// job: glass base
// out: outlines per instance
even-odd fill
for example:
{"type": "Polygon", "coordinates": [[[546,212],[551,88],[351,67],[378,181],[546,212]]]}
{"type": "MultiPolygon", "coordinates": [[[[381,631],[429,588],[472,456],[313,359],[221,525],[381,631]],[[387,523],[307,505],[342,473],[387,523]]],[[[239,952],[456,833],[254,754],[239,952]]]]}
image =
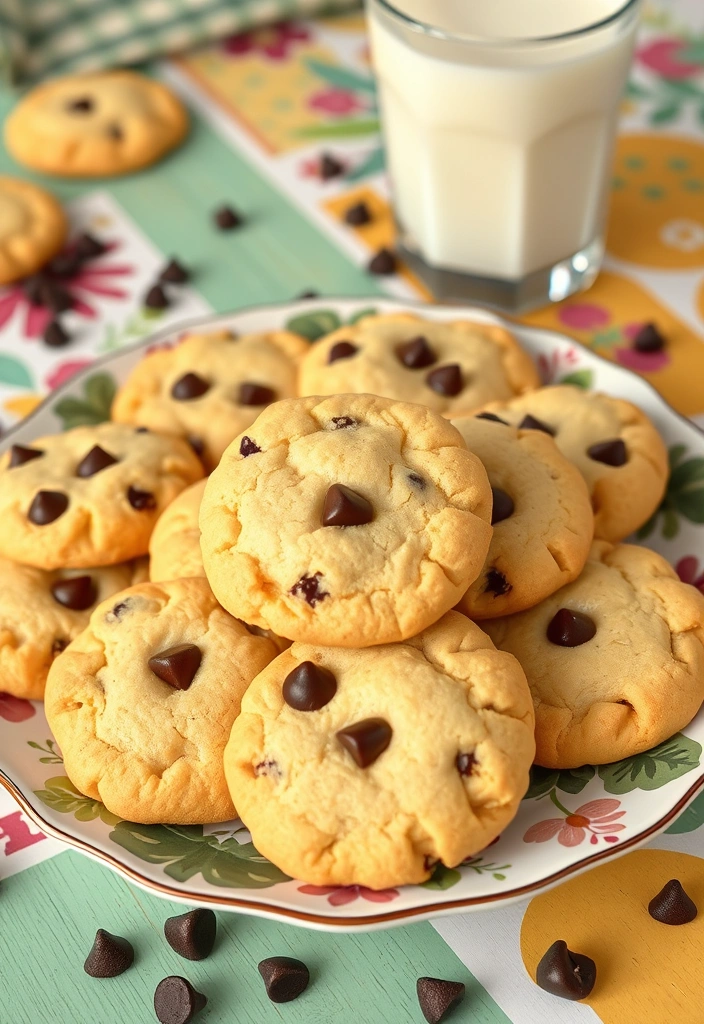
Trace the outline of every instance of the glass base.
{"type": "Polygon", "coordinates": [[[400,230],[398,252],[410,268],[428,287],[438,301],[481,304],[491,306],[505,312],[517,313],[563,300],[576,292],[589,288],[596,278],[603,260],[604,246],[600,237],[575,254],[549,267],[533,272],[518,280],[486,277],[430,265],[411,244],[407,235],[400,230]]]}

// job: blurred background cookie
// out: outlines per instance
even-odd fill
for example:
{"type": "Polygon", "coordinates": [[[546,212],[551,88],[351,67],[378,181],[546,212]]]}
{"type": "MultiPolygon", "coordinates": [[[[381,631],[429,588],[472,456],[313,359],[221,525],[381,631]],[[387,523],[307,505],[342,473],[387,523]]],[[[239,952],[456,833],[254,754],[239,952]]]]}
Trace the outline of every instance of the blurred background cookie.
{"type": "Polygon", "coordinates": [[[35,272],[60,250],[66,238],[68,227],[65,215],[61,206],[53,196],[38,186],[12,177],[0,176],[0,286],[35,272]]]}

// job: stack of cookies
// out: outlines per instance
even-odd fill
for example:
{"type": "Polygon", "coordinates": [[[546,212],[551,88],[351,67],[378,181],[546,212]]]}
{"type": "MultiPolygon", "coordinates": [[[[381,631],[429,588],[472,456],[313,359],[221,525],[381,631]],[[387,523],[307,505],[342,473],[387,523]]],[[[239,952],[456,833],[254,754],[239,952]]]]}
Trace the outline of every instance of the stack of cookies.
{"type": "Polygon", "coordinates": [[[661,742],[689,722],[704,699],[704,598],[652,551],[620,542],[650,517],[663,497],[668,472],[665,448],[652,422],[628,402],[566,386],[542,388],[532,362],[506,330],[468,322],[440,323],[399,314],[367,317],[311,344],[287,331],[236,338],[223,332],[189,337],[174,349],[147,354],[116,396],[112,422],[15,447],[0,463],[1,554],[12,560],[11,612],[0,606],[0,659],[18,694],[39,697],[50,660],[45,709],[74,785],[119,816],[140,822],[211,823],[241,815],[259,851],[288,874],[314,884],[357,884],[379,888],[427,880],[438,860],[452,867],[491,843],[516,814],[533,760],[556,769],[617,760],[661,742]],[[89,580],[67,586],[94,595],[67,624],[50,605],[78,572],[89,580]],[[134,562],[149,547],[149,582],[139,580],[134,562]]]}

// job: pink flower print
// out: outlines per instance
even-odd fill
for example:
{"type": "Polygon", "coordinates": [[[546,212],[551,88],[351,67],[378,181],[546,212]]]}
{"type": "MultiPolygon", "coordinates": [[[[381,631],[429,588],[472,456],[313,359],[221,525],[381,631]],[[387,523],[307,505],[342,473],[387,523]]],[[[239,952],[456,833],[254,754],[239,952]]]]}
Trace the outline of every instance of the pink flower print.
{"type": "Polygon", "coordinates": [[[46,385],[50,390],[54,390],[74,376],[77,372],[92,364],[92,359],[83,358],[66,361],[62,363],[46,376],[46,385]]]}
{"type": "Polygon", "coordinates": [[[687,48],[688,44],[685,40],[664,38],[656,40],[639,49],[636,54],[636,59],[642,64],[663,77],[671,79],[681,79],[695,76],[703,70],[701,65],[680,60],[678,55],[687,48]]]}
{"type": "MultiPolygon", "coordinates": [[[[667,349],[657,352],[639,352],[631,347],[616,347],[613,352],[614,357],[621,365],[640,373],[654,372],[662,369],[672,361],[667,349]]],[[[642,323],[630,323],[622,326],[621,333],[624,339],[631,342],[645,324],[642,323]]]]}
{"type": "Polygon", "coordinates": [[[560,321],[566,326],[576,330],[585,331],[592,331],[606,326],[611,319],[609,311],[603,307],[589,303],[571,303],[560,308],[558,315],[560,321]]]}
{"type": "Polygon", "coordinates": [[[685,556],[677,562],[675,569],[679,577],[683,582],[691,584],[704,593],[704,565],[700,566],[698,559],[694,556],[685,556]]]}
{"type": "Polygon", "coordinates": [[[330,905],[335,907],[347,905],[360,897],[370,902],[379,903],[386,903],[396,898],[400,895],[397,889],[373,890],[364,886],[354,885],[342,887],[338,886],[326,886],[304,885],[299,887],[298,891],[307,895],[322,897],[326,896],[330,905]]]}
{"type": "Polygon", "coordinates": [[[332,116],[340,117],[352,114],[364,109],[364,106],[353,92],[340,88],[330,88],[314,93],[308,100],[308,106],[312,109],[317,110],[332,116]]]}
{"type": "Polygon", "coordinates": [[[561,805],[553,790],[550,794],[552,801],[564,813],[564,818],[554,818],[543,820],[530,827],[523,836],[524,842],[545,842],[557,836],[558,842],[565,847],[573,847],[579,845],[590,833],[590,843],[597,844],[600,836],[608,843],[618,842],[618,838],[613,833],[623,830],[627,826],[617,822],[627,812],[618,810],[621,801],[610,799],[597,799],[582,805],[573,812],[561,805]]]}
{"type": "Polygon", "coordinates": [[[241,33],[226,38],[222,44],[222,49],[228,56],[236,58],[248,55],[262,55],[273,61],[282,61],[287,59],[291,51],[297,43],[305,42],[310,39],[310,32],[302,25],[289,22],[283,22],[277,25],[241,33]]]}
{"type": "Polygon", "coordinates": [[[13,723],[17,723],[25,721],[34,716],[36,712],[33,704],[29,700],[22,699],[7,693],[0,692],[0,718],[13,723]]]}

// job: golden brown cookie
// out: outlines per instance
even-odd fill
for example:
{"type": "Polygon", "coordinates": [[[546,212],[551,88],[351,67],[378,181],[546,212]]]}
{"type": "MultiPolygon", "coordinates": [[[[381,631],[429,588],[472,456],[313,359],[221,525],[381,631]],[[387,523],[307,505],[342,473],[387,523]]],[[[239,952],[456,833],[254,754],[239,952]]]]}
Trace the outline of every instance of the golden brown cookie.
{"type": "Polygon", "coordinates": [[[200,545],[199,511],[207,480],[203,479],[187,488],[169,505],[158,519],[150,540],[149,551],[149,577],[153,582],[157,582],[186,577],[205,576],[200,545]]]}
{"type": "Polygon", "coordinates": [[[6,176],[0,176],[0,285],[34,273],[59,251],[65,240],[68,228],[66,218],[62,208],[56,199],[42,188],[28,182],[6,176]]]}

